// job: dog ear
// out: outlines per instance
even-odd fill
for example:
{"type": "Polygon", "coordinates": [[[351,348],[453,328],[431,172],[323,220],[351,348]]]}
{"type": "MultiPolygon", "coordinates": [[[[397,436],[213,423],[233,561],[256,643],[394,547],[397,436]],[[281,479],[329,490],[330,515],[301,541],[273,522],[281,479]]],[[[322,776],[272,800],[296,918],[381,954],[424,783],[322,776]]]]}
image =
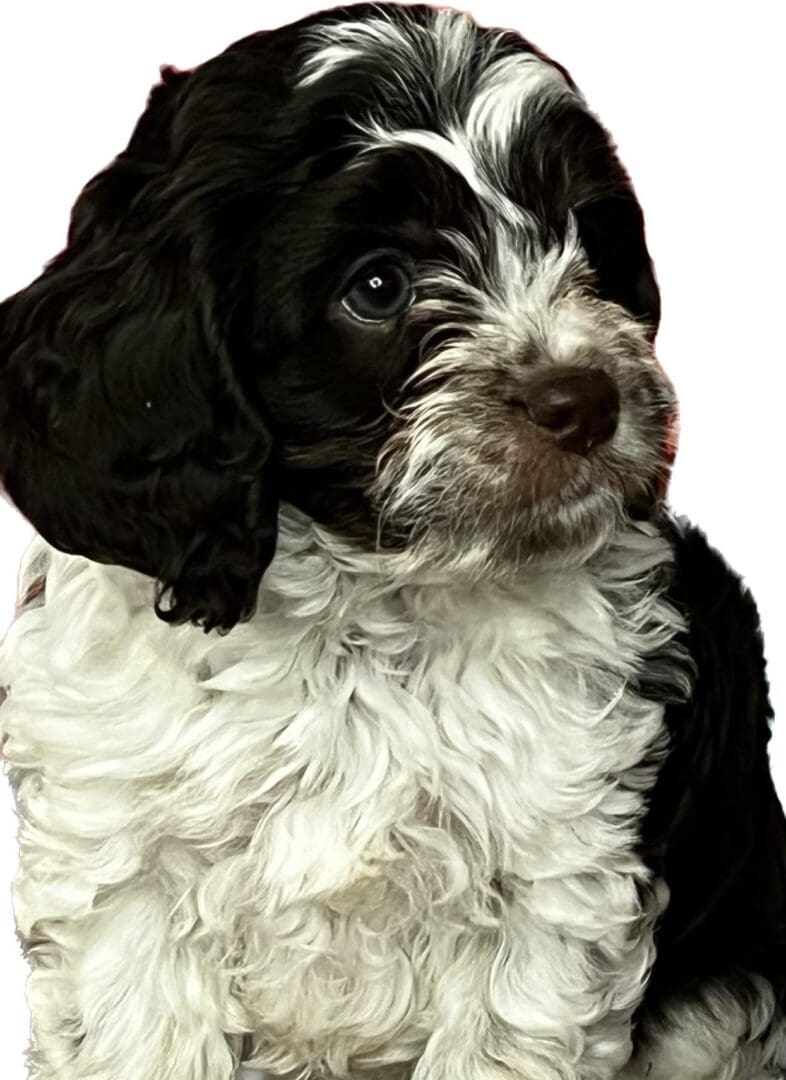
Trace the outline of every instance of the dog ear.
{"type": "Polygon", "coordinates": [[[181,177],[171,163],[170,132],[191,75],[165,69],[125,150],[86,186],[73,209],[67,247],[29,287],[0,305],[0,479],[19,509],[54,547],[102,562],[124,565],[158,579],[155,610],[163,620],[227,629],[253,612],[260,579],[275,550],[277,508],[274,478],[274,445],[262,402],[251,399],[234,366],[209,270],[200,254],[199,227],[181,177]]]}

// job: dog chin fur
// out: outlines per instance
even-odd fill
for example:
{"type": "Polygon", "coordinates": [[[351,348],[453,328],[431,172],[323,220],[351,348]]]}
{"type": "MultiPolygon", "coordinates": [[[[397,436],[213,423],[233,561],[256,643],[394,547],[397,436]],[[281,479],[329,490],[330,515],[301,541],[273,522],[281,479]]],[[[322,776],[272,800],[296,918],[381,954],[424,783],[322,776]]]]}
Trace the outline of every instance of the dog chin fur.
{"type": "Polygon", "coordinates": [[[682,551],[660,497],[674,420],[674,394],[652,351],[660,307],[639,205],[610,141],[565,70],[513,33],[483,29],[455,11],[361,4],[239,42],[192,72],[164,71],[126,150],[85,188],[73,211],[68,247],[28,289],[0,305],[0,470],[6,490],[41,532],[25,558],[19,611],[0,652],[2,750],[19,809],[21,858],[14,899],[19,938],[32,963],[30,1080],[227,1080],[237,1076],[414,1080],[774,1080],[786,1067],[783,991],[761,951],[783,922],[737,937],[726,905],[737,904],[749,931],[786,880],[783,816],[762,770],[768,715],[755,618],[727,568],[696,572],[694,613],[718,621],[706,654],[690,610],[672,596],[682,551]],[[611,379],[620,401],[613,435],[573,453],[514,403],[559,369],[611,379]],[[706,805],[730,822],[729,799],[712,800],[739,745],[739,808],[761,840],[743,831],[728,873],[755,885],[708,899],[678,857],[714,839],[706,805]],[[340,292],[357,257],[393,246],[414,287],[411,306],[372,326],[348,316],[340,292]],[[742,705],[729,671],[746,683],[742,705]]]}

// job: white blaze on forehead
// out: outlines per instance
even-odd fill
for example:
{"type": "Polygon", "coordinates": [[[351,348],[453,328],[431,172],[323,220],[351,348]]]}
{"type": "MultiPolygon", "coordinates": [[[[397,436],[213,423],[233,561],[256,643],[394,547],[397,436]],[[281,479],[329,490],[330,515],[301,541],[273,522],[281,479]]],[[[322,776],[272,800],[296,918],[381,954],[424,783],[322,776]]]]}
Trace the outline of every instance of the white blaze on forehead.
{"type": "Polygon", "coordinates": [[[506,329],[511,341],[521,340],[522,332],[556,363],[571,363],[581,349],[591,346],[596,335],[595,314],[587,305],[583,287],[591,281],[589,265],[578,235],[575,219],[571,214],[564,239],[545,250],[539,251],[536,258],[529,257],[521,234],[502,223],[494,230],[494,257],[489,268],[488,288],[483,293],[485,321],[490,325],[506,329]]]}
{"type": "Polygon", "coordinates": [[[416,129],[389,131],[378,124],[368,124],[362,128],[368,141],[361,152],[367,152],[380,148],[400,146],[420,149],[432,154],[453,169],[482,200],[488,203],[499,213],[508,219],[523,224],[527,218],[527,213],[496,188],[482,175],[465,134],[461,129],[448,129],[448,135],[444,136],[428,130],[416,129]]]}
{"type": "Polygon", "coordinates": [[[570,86],[561,72],[555,67],[534,54],[523,52],[497,60],[484,73],[477,91],[474,96],[464,123],[468,138],[474,144],[483,144],[507,152],[516,130],[526,126],[528,111],[533,119],[538,119],[538,114],[554,104],[567,100],[583,101],[570,86]]]}
{"type": "Polygon", "coordinates": [[[432,31],[436,48],[436,57],[437,69],[435,73],[437,85],[444,84],[464,72],[471,61],[477,45],[477,27],[472,18],[460,12],[445,10],[436,12],[432,26],[432,31]]]}

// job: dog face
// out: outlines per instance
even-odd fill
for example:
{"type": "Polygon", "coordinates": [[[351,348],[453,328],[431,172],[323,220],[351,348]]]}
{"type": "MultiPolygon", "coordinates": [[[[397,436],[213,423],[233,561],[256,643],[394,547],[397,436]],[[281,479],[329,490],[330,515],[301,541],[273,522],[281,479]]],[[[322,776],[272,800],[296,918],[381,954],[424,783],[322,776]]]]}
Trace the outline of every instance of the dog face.
{"type": "Polygon", "coordinates": [[[73,209],[67,247],[32,285],[0,306],[0,466],[9,495],[55,547],[140,570],[161,582],[156,608],[161,618],[227,628],[253,611],[259,581],[274,552],[278,501],[284,499],[368,547],[386,551],[401,575],[434,570],[473,579],[505,576],[531,560],[585,558],[628,515],[650,512],[663,476],[674,396],[651,351],[660,308],[639,206],[612,145],[566,72],[512,32],[485,30],[457,11],[360,4],[245,39],[190,73],[164,70],[126,149],[87,185],[73,209]]]}

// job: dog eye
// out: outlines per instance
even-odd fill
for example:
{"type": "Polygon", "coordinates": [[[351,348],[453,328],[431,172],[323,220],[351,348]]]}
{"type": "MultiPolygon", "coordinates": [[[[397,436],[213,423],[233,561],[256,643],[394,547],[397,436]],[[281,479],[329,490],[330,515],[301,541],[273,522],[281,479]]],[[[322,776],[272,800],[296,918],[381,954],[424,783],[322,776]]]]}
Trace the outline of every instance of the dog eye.
{"type": "Polygon", "coordinates": [[[365,322],[381,322],[391,318],[406,309],[412,303],[413,291],[411,280],[403,268],[395,262],[384,260],[367,263],[355,277],[352,285],[343,296],[341,303],[353,318],[365,322]]]}

